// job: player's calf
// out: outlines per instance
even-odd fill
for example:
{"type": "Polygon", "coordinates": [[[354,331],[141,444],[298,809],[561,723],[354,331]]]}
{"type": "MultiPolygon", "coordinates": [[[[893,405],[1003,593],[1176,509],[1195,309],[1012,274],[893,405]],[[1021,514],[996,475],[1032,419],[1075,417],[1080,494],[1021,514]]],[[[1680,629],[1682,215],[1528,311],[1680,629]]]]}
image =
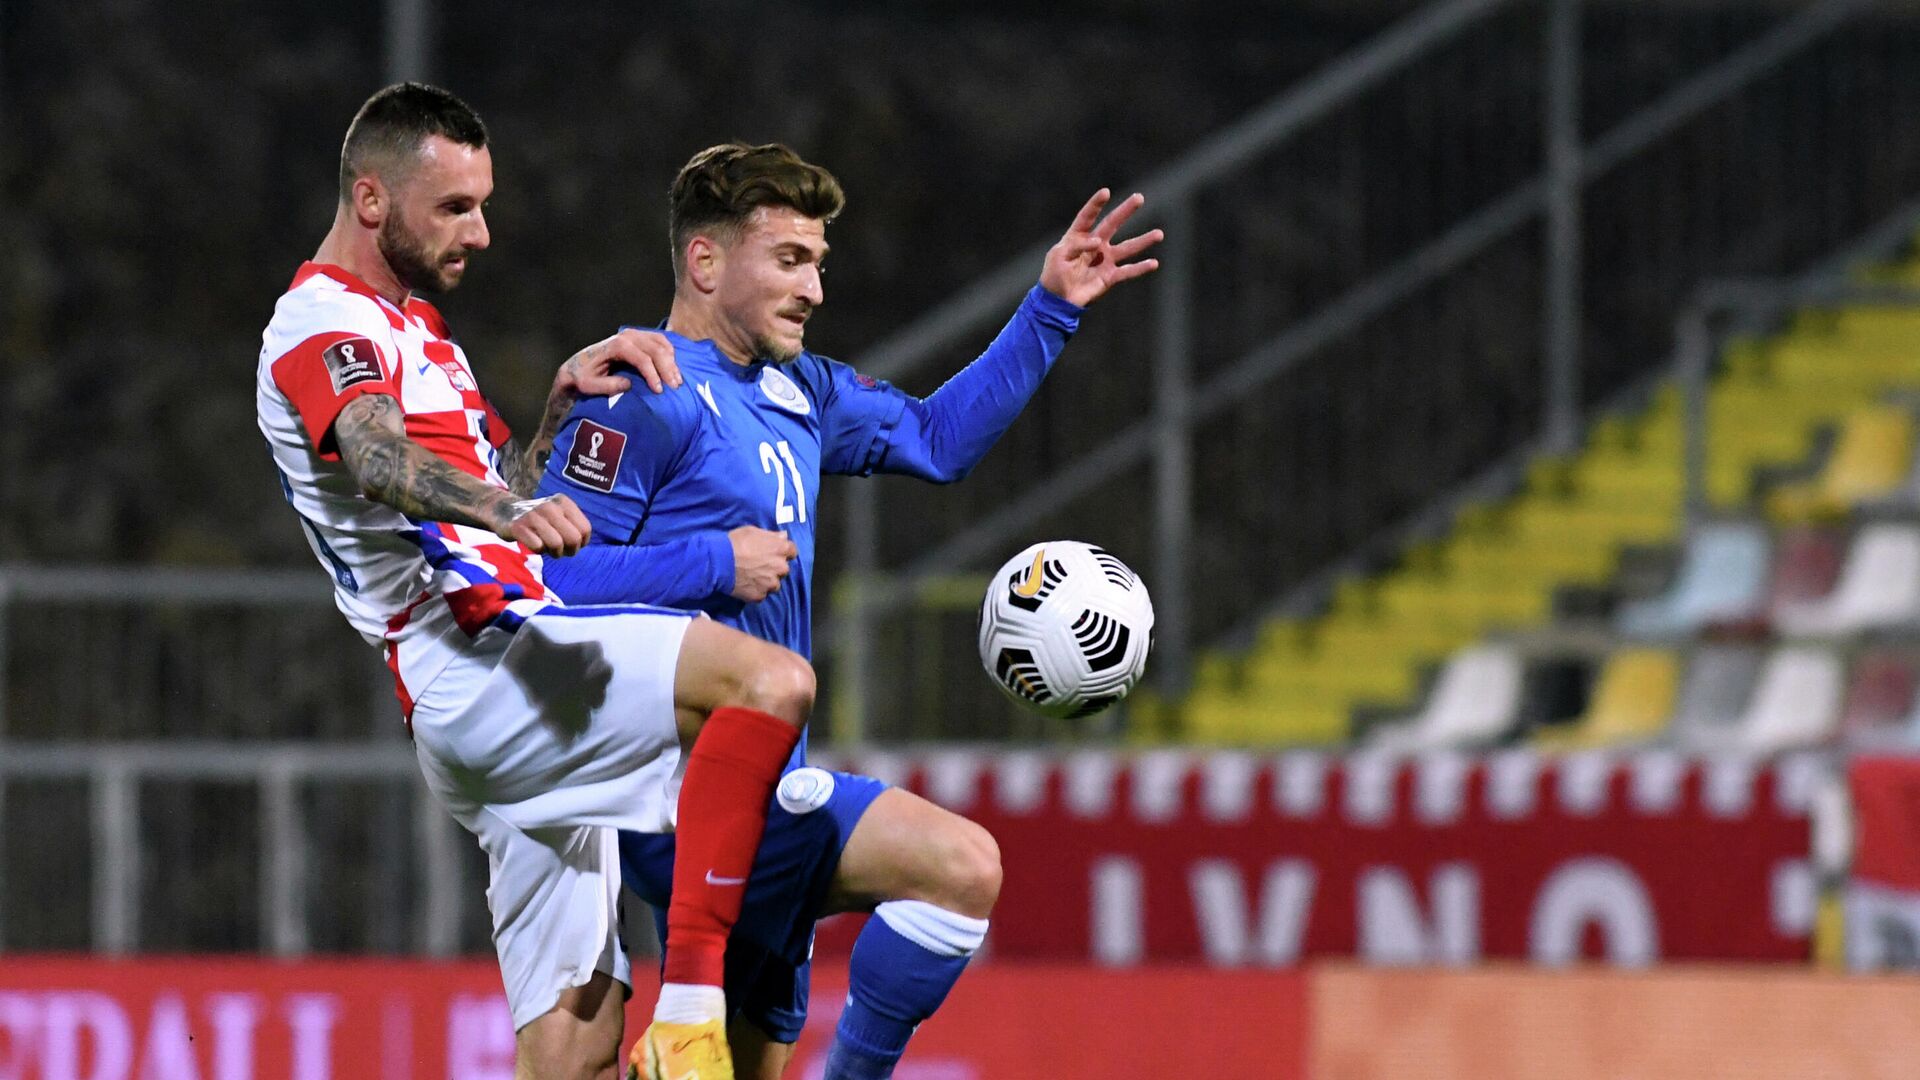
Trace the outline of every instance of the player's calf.
{"type": "MultiPolygon", "coordinates": [[[[684,739],[692,742],[677,808],[677,849],[660,999],[643,1046],[657,1057],[712,1044],[714,1075],[731,1076],[725,1056],[724,956],[728,934],[738,918],[774,787],[810,713],[815,685],[812,669],[799,655],[705,620],[694,622],[683,640],[675,674],[675,701],[684,739]]],[[[709,1067],[703,1064],[691,1073],[706,1078],[709,1067]]]]}
{"type": "Polygon", "coordinates": [[[563,991],[555,1008],[522,1028],[516,1035],[516,1080],[612,1080],[616,1069],[626,992],[611,976],[599,971],[584,985],[563,991]]]}
{"type": "Polygon", "coordinates": [[[843,852],[830,903],[845,909],[872,908],[874,913],[857,940],[849,967],[849,999],[842,1013],[824,1075],[827,1080],[876,1080],[890,1076],[917,1025],[935,1012],[983,942],[1002,878],[998,846],[984,828],[907,792],[891,788],[878,797],[860,821],[843,852]]]}

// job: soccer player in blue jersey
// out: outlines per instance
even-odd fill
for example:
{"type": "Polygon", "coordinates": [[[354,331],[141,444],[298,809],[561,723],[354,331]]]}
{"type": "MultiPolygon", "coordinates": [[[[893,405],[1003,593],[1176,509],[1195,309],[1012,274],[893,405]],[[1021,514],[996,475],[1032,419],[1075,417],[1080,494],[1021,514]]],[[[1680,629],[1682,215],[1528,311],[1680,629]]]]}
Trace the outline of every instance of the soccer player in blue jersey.
{"type": "MultiPolygon", "coordinates": [[[[662,394],[625,394],[579,402],[558,437],[541,492],[570,494],[593,523],[593,544],[549,570],[549,583],[571,603],[634,602],[690,607],[809,657],[818,477],[895,472],[945,484],[963,478],[1016,418],[1076,329],[1083,309],[1114,286],[1158,268],[1144,253],[1162,238],[1158,229],[1116,243],[1116,232],[1144,201],[1136,194],[1108,212],[1109,192],[1094,194],[1046,257],[1039,280],[986,351],[925,400],[804,350],[804,325],[821,302],[826,227],[844,205],[838,181],[781,145],[724,144],[696,154],[673,182],[669,225],[677,290],[666,326],[685,385],[662,394]]],[[[735,1066],[741,1076],[778,1078],[804,1021],[813,922],[837,911],[873,911],[851,955],[850,993],[825,1070],[829,1080],[889,1077],[916,1025],[934,1012],[983,940],[1001,880],[997,846],[975,823],[871,778],[805,767],[803,741],[779,787],[727,954],[727,993],[735,1066]]],[[[673,837],[622,834],[627,882],[659,912],[669,903],[673,837]]]]}

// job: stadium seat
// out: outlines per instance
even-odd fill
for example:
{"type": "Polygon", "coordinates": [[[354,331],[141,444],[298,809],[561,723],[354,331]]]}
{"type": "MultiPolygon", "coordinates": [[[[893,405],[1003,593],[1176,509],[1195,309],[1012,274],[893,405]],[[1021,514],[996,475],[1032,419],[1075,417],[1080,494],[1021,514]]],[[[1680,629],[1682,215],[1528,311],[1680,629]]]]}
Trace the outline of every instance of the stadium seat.
{"type": "Polygon", "coordinates": [[[1534,741],[1540,748],[1560,750],[1581,749],[1650,740],[1661,736],[1674,708],[1679,672],[1678,658],[1667,649],[1627,648],[1614,654],[1603,669],[1585,714],[1567,728],[1543,730],[1534,741]]]}
{"type": "Polygon", "coordinates": [[[1712,623],[1741,621],[1759,616],[1764,608],[1769,540],[1761,527],[1741,522],[1706,525],[1692,534],[1682,566],[1669,590],[1660,595],[1625,607],[1618,616],[1617,629],[1630,637],[1667,639],[1689,635],[1712,623]]]}
{"type": "Polygon", "coordinates": [[[1807,483],[1780,487],[1768,496],[1768,512],[1781,523],[1836,519],[1862,502],[1884,498],[1897,492],[1906,479],[1914,448],[1913,418],[1906,408],[1894,405],[1873,405],[1850,412],[1841,426],[1834,449],[1818,475],[1807,483]]]}
{"type": "Polygon", "coordinates": [[[1479,747],[1492,744],[1511,732],[1521,697],[1523,666],[1518,654],[1510,647],[1490,644],[1471,647],[1456,654],[1443,669],[1422,710],[1404,721],[1379,727],[1372,741],[1377,748],[1409,753],[1445,748],[1479,747]]]}
{"type": "Polygon", "coordinates": [[[1790,646],[1777,649],[1768,659],[1751,700],[1732,733],[1732,747],[1753,753],[1768,754],[1795,748],[1815,746],[1830,740],[1837,733],[1844,679],[1840,658],[1833,650],[1819,646],[1790,646]]]}
{"type": "Polygon", "coordinates": [[[1783,533],[1777,543],[1774,571],[1769,587],[1768,605],[1772,613],[1785,607],[1819,600],[1831,592],[1839,574],[1844,549],[1840,536],[1830,530],[1809,528],[1793,528],[1783,533]]]}
{"type": "Polygon", "coordinates": [[[1774,625],[1782,634],[1793,637],[1833,637],[1872,629],[1908,625],[1920,620],[1920,528],[1909,525],[1882,523],[1864,527],[1855,538],[1836,587],[1825,597],[1780,605],[1772,614],[1774,625]]]}
{"type": "Polygon", "coordinates": [[[1913,745],[1915,733],[1916,682],[1915,657],[1909,652],[1882,649],[1868,651],[1856,660],[1839,724],[1844,743],[1857,748],[1878,748],[1913,745]]]}
{"type": "Polygon", "coordinates": [[[1711,645],[1695,649],[1688,660],[1679,701],[1671,727],[1674,738],[1682,744],[1695,745],[1727,742],[1751,695],[1763,658],[1762,650],[1753,646],[1711,645]]]}

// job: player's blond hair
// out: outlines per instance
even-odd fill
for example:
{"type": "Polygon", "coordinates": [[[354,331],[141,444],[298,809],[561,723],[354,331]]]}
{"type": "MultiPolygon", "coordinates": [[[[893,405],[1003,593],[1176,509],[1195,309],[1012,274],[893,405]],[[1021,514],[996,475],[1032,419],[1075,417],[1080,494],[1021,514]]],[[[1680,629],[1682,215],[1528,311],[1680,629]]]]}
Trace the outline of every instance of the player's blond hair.
{"type": "Polygon", "coordinates": [[[683,274],[686,245],[695,235],[705,234],[724,243],[735,242],[755,209],[763,205],[786,206],[810,218],[831,221],[844,207],[844,193],[837,179],[826,169],[808,162],[782,143],[751,145],[736,141],[713,146],[697,153],[680,171],[670,189],[669,229],[675,278],[683,274]]]}

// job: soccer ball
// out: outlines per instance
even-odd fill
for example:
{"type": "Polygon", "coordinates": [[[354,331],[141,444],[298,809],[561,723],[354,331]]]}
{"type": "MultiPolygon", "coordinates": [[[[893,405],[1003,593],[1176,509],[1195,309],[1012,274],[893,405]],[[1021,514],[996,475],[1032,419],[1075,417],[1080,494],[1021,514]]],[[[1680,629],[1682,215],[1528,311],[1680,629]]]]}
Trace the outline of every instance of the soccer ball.
{"type": "Polygon", "coordinates": [[[990,581],[981,613],[978,642],[981,660],[989,676],[1011,699],[1053,718],[1074,719],[1100,712],[1123,698],[1141,677],[1150,648],[1154,615],[1148,592],[1138,576],[1119,559],[1098,547],[1074,541],[1051,541],[1033,545],[1003,565],[990,581]]]}

